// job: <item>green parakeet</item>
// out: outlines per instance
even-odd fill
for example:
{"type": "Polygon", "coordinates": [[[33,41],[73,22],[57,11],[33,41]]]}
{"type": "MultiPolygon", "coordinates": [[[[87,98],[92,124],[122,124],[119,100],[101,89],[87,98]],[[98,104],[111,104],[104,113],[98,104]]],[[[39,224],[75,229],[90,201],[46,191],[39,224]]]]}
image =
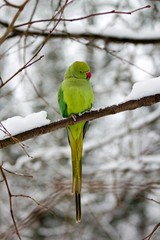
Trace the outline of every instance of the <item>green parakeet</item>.
{"type": "MultiPolygon", "coordinates": [[[[85,111],[91,109],[94,99],[94,94],[89,80],[91,76],[90,69],[87,63],[78,61],[77,61],[70,65],[65,74],[64,79],[59,89],[58,94],[58,101],[61,113],[63,117],[67,117],[76,115],[85,111]]],[[[71,126],[67,127],[67,132],[69,143],[71,148],[72,164],[72,191],[75,195],[76,211],[76,222],[81,222],[81,190],[82,168],[82,160],[83,140],[86,130],[87,122],[83,121],[84,122],[76,123],[71,126]]]]}

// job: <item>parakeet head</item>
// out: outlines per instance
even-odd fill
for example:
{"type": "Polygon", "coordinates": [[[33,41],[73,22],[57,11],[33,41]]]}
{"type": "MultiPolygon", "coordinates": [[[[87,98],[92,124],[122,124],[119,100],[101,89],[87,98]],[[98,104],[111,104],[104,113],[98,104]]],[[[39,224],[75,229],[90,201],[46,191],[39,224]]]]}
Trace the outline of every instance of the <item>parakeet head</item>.
{"type": "Polygon", "coordinates": [[[91,78],[91,74],[90,69],[87,63],[85,62],[77,61],[73,63],[72,63],[67,70],[65,74],[65,78],[74,77],[74,78],[83,79],[89,79],[91,78]]]}

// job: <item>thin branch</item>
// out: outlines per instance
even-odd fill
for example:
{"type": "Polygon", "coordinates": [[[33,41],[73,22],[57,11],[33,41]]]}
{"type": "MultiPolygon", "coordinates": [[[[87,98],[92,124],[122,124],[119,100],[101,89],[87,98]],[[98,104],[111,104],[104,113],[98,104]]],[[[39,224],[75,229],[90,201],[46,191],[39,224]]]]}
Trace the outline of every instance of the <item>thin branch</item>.
{"type": "Polygon", "coordinates": [[[37,59],[31,62],[30,61],[30,60],[26,63],[16,72],[9,78],[5,81],[1,83],[0,88],[1,88],[5,85],[10,81],[17,75],[25,69],[29,67],[35,63],[41,60],[44,56],[43,54],[42,56],[41,56],[37,59]]]}
{"type": "Polygon", "coordinates": [[[10,134],[10,133],[5,127],[2,123],[1,121],[0,124],[0,131],[2,131],[6,136],[11,137],[16,144],[20,144],[19,145],[27,155],[29,157],[31,157],[28,153],[26,149],[25,150],[26,146],[26,145],[21,142],[16,138],[10,134]]]}
{"type": "Polygon", "coordinates": [[[14,27],[14,25],[17,19],[21,13],[28,2],[30,0],[26,0],[25,2],[24,0],[24,3],[18,7],[18,10],[13,18],[11,22],[7,28],[5,33],[4,34],[0,39],[0,45],[5,41],[7,37],[10,33],[10,31],[11,33],[14,27]]]}
{"type": "Polygon", "coordinates": [[[160,227],[160,223],[158,223],[153,229],[151,233],[143,239],[141,240],[150,240],[155,231],[160,227]]]}
{"type": "Polygon", "coordinates": [[[48,101],[41,95],[36,86],[30,77],[27,71],[26,70],[25,75],[29,81],[32,86],[34,90],[37,95],[37,97],[41,99],[46,105],[47,106],[51,107],[54,111],[57,113],[58,113],[57,109],[53,106],[52,107],[50,105],[48,101]]]}
{"type": "Polygon", "coordinates": [[[72,117],[67,118],[56,121],[44,126],[35,128],[21,133],[14,136],[10,138],[6,138],[6,139],[0,141],[0,149],[16,143],[17,142],[13,141],[13,137],[17,139],[19,141],[24,141],[41,135],[44,134],[55,131],[59,129],[67,127],[67,126],[75,124],[81,121],[90,121],[106,116],[111,115],[130,110],[133,110],[141,107],[153,105],[154,104],[160,102],[160,94],[156,94],[156,95],[149,96],[136,100],[132,100],[118,104],[119,105],[114,105],[104,108],[87,112],[76,117],[76,122],[74,121],[72,117]]]}
{"type": "MultiPolygon", "coordinates": [[[[24,25],[28,25],[31,26],[31,24],[38,22],[48,21],[53,22],[51,21],[56,21],[56,22],[53,27],[50,31],[46,36],[44,40],[41,45],[31,59],[28,59],[30,60],[7,80],[2,82],[1,83],[0,88],[4,86],[18,74],[26,68],[33,64],[42,58],[42,56],[38,58],[39,59],[34,61],[34,60],[38,55],[47,42],[49,40],[57,26],[61,21],[74,21],[81,20],[92,17],[100,15],[108,14],[112,13],[123,14],[131,14],[146,8],[148,8],[151,6],[149,5],[130,11],[127,11],[125,12],[113,10],[108,12],[98,13],[94,13],[80,18],[72,19],[63,19],[62,17],[65,7],[69,4],[70,4],[69,0],[66,0],[64,4],[60,9],[56,15],[50,19],[41,20],[35,21],[31,21],[24,25]],[[59,18],[55,18],[57,17],[58,14],[59,16],[59,18]]],[[[0,39],[0,44],[8,37],[9,33],[10,33],[15,31],[15,29],[23,25],[21,24],[22,25],[13,26],[16,20],[25,6],[28,2],[28,0],[21,5],[14,18],[11,23],[7,26],[7,25],[5,22],[4,25],[8,27],[7,28],[6,33],[0,39]]]]}
{"type": "Polygon", "coordinates": [[[154,78],[156,76],[154,75],[150,72],[147,70],[142,68],[130,61],[125,58],[123,58],[116,54],[112,51],[109,50],[106,46],[102,47],[100,47],[96,44],[92,42],[90,42],[89,41],[88,46],[96,48],[103,51],[104,50],[109,54],[117,59],[121,60],[121,61],[126,63],[146,73],[152,77],[154,78]]]}
{"type": "Polygon", "coordinates": [[[9,185],[7,179],[3,170],[3,168],[1,164],[0,169],[1,173],[5,183],[7,189],[9,200],[10,212],[11,216],[15,229],[17,235],[19,239],[20,240],[21,240],[21,239],[18,229],[14,215],[13,210],[12,197],[12,193],[11,193],[9,185]]]}
{"type": "Polygon", "coordinates": [[[37,206],[42,208],[43,209],[49,211],[54,217],[55,214],[53,210],[51,209],[46,205],[39,202],[34,198],[28,195],[20,194],[12,194],[12,197],[18,198],[16,197],[21,198],[19,197],[27,198],[33,201],[37,206]]]}
{"type": "Polygon", "coordinates": [[[3,84],[3,81],[1,77],[1,74],[0,76],[0,88],[3,84]]]}
{"type": "Polygon", "coordinates": [[[33,178],[33,176],[31,175],[21,173],[17,172],[14,172],[7,169],[3,167],[3,170],[11,174],[13,174],[17,176],[19,176],[23,177],[21,176],[26,177],[33,178]]]}
{"type": "MultiPolygon", "coordinates": [[[[138,198],[146,200],[151,201],[157,204],[160,204],[160,202],[152,198],[145,197],[141,195],[138,195],[138,198]]],[[[153,182],[152,184],[154,184],[153,182]]]]}
{"type": "Polygon", "coordinates": [[[108,11],[97,13],[93,13],[82,17],[74,18],[63,18],[55,19],[57,18],[48,19],[44,19],[36,20],[20,24],[16,25],[15,24],[15,28],[17,28],[28,25],[39,23],[43,22],[56,21],[71,22],[84,20],[89,18],[99,16],[111,14],[119,14],[130,15],[134,13],[144,9],[152,7],[150,5],[146,5],[146,6],[139,8],[129,11],[122,11],[114,10],[108,11]]]}
{"type": "MultiPolygon", "coordinates": [[[[63,14],[65,7],[70,3],[69,0],[66,0],[64,4],[56,14],[57,15],[55,16],[60,15],[50,32],[46,37],[42,43],[41,45],[36,52],[27,62],[28,63],[25,63],[23,67],[22,67],[14,74],[7,80],[4,82],[3,83],[0,87],[3,87],[5,85],[11,80],[18,74],[23,70],[30,66],[41,59],[44,56],[40,56],[37,60],[34,60],[38,55],[49,39],[51,35],[56,28],[57,26],[60,22],[60,20],[63,14]]],[[[54,17],[51,20],[51,22],[54,18],[54,17]]],[[[1,38],[0,40],[1,42],[1,38]]],[[[27,4],[27,1],[26,2],[27,4]]]]}
{"type": "Polygon", "coordinates": [[[20,8],[21,6],[22,5],[18,5],[8,2],[10,1],[4,0],[3,0],[6,4],[7,5],[14,8],[20,8]]]}
{"type": "Polygon", "coordinates": [[[7,189],[9,200],[10,212],[13,223],[14,229],[12,229],[13,233],[12,234],[13,236],[14,232],[15,232],[20,240],[21,240],[21,237],[19,233],[20,227],[20,223],[18,228],[14,215],[13,211],[13,207],[12,198],[19,198],[21,197],[26,198],[31,200],[39,207],[44,211],[45,210],[49,211],[53,216],[55,215],[54,211],[47,205],[46,204],[42,204],[39,202],[34,198],[28,195],[20,194],[12,194],[12,193],[9,186],[7,178],[5,174],[5,171],[11,174],[13,174],[17,176],[29,177],[33,177],[33,176],[20,173],[9,171],[11,170],[5,169],[2,165],[3,165],[3,161],[2,164],[1,166],[0,164],[0,170],[3,178],[3,182],[5,183],[7,189]]]}
{"type": "MultiPolygon", "coordinates": [[[[57,210],[52,210],[55,205],[60,203],[59,202],[59,201],[62,195],[62,189],[60,189],[53,194],[53,193],[45,198],[42,203],[37,202],[35,199],[30,198],[36,205],[37,203],[37,207],[33,209],[34,210],[30,213],[28,215],[25,219],[20,222],[18,226],[19,230],[23,230],[23,229],[32,225],[39,217],[40,216],[47,211],[53,216],[57,216],[57,215],[63,219],[65,217],[61,215],[60,214],[57,210]]],[[[10,226],[8,230],[9,231],[7,231],[0,233],[0,239],[13,239],[13,235],[15,232],[15,228],[14,230],[13,226],[10,226]]],[[[63,191],[63,194],[67,194],[68,189],[65,188],[63,191]]],[[[72,219],[69,218],[71,222],[72,219]]],[[[19,197],[21,197],[20,195],[19,197]]]]}

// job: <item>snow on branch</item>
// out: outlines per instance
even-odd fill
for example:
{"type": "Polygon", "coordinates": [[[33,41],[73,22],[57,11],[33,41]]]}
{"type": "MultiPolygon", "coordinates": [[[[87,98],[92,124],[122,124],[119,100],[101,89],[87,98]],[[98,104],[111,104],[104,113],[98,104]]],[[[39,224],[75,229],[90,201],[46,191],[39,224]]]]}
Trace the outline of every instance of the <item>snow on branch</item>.
{"type": "MultiPolygon", "coordinates": [[[[44,111],[37,115],[39,119],[42,118],[41,125],[33,113],[31,117],[27,116],[27,121],[23,120],[25,124],[25,130],[22,125],[21,129],[21,133],[14,131],[13,134],[11,129],[9,132],[10,134],[4,139],[0,140],[0,148],[3,148],[13,144],[19,143],[26,140],[51,132],[55,131],[59,129],[67,127],[67,126],[75,124],[82,121],[90,121],[106,116],[116,114],[118,113],[136,109],[141,107],[150,106],[156,103],[160,102],[160,77],[154,78],[146,81],[135,83],[130,94],[126,97],[124,102],[114,105],[110,106],[100,109],[92,110],[76,116],[76,121],[71,117],[53,122],[49,124],[48,123],[49,120],[46,119],[46,114],[44,111]],[[29,123],[32,122],[36,125],[31,125],[26,129],[26,122],[29,126],[29,123]],[[37,125],[36,123],[37,120],[37,125]]],[[[14,124],[10,123],[10,125],[17,126],[19,131],[20,122],[16,125],[14,121],[14,124]]],[[[9,128],[6,125],[5,128],[9,128]]],[[[4,122],[2,126],[5,124],[4,122]]]]}
{"type": "Polygon", "coordinates": [[[133,85],[132,90],[129,95],[125,98],[126,101],[131,100],[135,100],[140,98],[143,97],[141,96],[146,97],[151,95],[160,94],[160,77],[156,77],[158,78],[152,78],[148,80],[144,81],[137,82],[133,85]]]}

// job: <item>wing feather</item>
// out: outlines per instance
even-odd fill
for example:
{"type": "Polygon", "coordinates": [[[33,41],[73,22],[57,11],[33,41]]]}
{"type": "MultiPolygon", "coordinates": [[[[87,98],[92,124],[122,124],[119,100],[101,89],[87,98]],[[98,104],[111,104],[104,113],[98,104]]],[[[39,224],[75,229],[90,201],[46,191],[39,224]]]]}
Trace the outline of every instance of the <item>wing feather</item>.
{"type": "Polygon", "coordinates": [[[58,101],[62,116],[64,117],[68,117],[67,105],[65,101],[64,100],[64,96],[63,91],[61,86],[58,91],[58,101]]]}

